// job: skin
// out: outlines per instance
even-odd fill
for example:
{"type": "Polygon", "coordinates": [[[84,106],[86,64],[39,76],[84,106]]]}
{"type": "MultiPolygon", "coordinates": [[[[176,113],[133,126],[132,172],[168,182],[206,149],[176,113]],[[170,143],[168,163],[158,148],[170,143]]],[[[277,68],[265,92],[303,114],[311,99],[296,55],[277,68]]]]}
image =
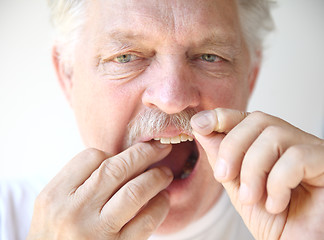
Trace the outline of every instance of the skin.
{"type": "MultiPolygon", "coordinates": [[[[89,148],[72,159],[44,189],[36,201],[29,239],[94,239],[146,239],[154,232],[165,234],[178,231],[207,212],[217,200],[224,186],[237,210],[242,216],[246,224],[257,239],[286,239],[304,222],[299,219],[315,210],[308,204],[300,210],[301,215],[293,214],[290,208],[297,209],[292,203],[286,207],[290,197],[287,190],[304,182],[313,202],[323,200],[323,140],[307,134],[276,118],[262,113],[243,114],[256,79],[259,63],[251,64],[249,54],[239,25],[235,1],[214,0],[194,1],[183,0],[171,1],[164,0],[154,1],[139,0],[103,1],[98,0],[90,2],[87,9],[88,15],[75,51],[75,59],[70,71],[66,72],[67,67],[60,60],[54,46],[54,62],[61,85],[74,111],[84,143],[89,148]],[[154,142],[139,142],[124,150],[128,123],[147,108],[156,108],[168,114],[178,113],[186,109],[193,108],[199,112],[191,121],[200,154],[195,175],[186,187],[172,188],[172,173],[167,167],[159,167],[144,171],[150,166],[168,155],[172,147],[154,142]],[[311,149],[311,158],[295,157],[292,149],[306,145],[311,149]],[[310,175],[300,175],[300,164],[292,165],[289,159],[302,162],[310,175]],[[238,110],[213,110],[220,107],[238,110]],[[267,191],[273,200],[272,206],[268,196],[267,191]],[[202,121],[201,115],[209,116],[202,121]],[[244,191],[242,182],[247,186],[244,191]]],[[[316,219],[307,218],[310,233],[320,233],[319,224],[309,225],[324,216],[321,207],[316,219]]],[[[298,205],[301,194],[293,195],[298,205]]]]}
{"type": "MultiPolygon", "coordinates": [[[[72,75],[67,75],[63,72],[64,68],[57,63],[57,68],[63,88],[75,113],[81,134],[86,146],[114,155],[123,151],[123,143],[127,136],[127,124],[145,109],[156,108],[168,114],[178,113],[186,109],[194,108],[198,111],[215,108],[219,106],[230,107],[243,110],[246,106],[251,89],[254,83],[253,72],[257,66],[251,66],[247,49],[240,30],[234,1],[190,1],[127,1],[93,1],[89,6],[89,15],[77,46],[72,75]],[[118,63],[116,57],[125,54],[131,54],[135,59],[126,64],[118,63]],[[202,61],[201,56],[206,53],[218,55],[215,62],[202,61]]],[[[186,189],[170,192],[171,207],[167,220],[159,229],[160,234],[177,231],[204,214],[217,200],[222,190],[221,186],[214,178],[205,154],[202,150],[196,178],[186,189]]]]}
{"type": "Polygon", "coordinates": [[[206,151],[216,179],[221,182],[229,195],[233,204],[256,239],[322,239],[324,235],[323,226],[324,208],[323,204],[324,196],[324,141],[301,130],[278,118],[259,112],[249,114],[230,109],[215,109],[215,110],[198,113],[191,120],[195,132],[195,136],[206,151]],[[218,142],[219,133],[227,133],[220,145],[218,150],[214,150],[215,142],[218,142]],[[204,125],[199,123],[202,116],[204,125]]]}

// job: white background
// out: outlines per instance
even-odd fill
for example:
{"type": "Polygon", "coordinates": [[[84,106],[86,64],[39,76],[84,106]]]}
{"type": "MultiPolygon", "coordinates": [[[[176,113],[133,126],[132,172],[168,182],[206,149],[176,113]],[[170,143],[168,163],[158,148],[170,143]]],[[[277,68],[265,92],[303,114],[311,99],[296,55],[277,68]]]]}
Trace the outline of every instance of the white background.
{"type": "MultiPolygon", "coordinates": [[[[42,176],[51,178],[62,166],[66,162],[83,148],[77,129],[73,115],[61,92],[53,71],[50,57],[51,45],[53,36],[49,21],[49,15],[45,0],[0,0],[0,177],[19,177],[42,176]]],[[[277,29],[268,39],[264,63],[256,88],[251,100],[249,111],[260,110],[279,116],[302,129],[320,137],[324,136],[324,4],[324,0],[279,0],[279,5],[273,11],[277,29]]]]}

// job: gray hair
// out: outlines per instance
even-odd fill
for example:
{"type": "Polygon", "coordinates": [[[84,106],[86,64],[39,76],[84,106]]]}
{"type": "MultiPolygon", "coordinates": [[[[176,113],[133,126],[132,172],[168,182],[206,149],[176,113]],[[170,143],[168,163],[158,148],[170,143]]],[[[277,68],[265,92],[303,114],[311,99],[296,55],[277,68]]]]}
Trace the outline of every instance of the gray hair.
{"type": "MultiPolygon", "coordinates": [[[[83,24],[86,19],[86,5],[87,1],[83,0],[48,0],[51,11],[51,19],[56,31],[57,38],[56,38],[59,56],[65,66],[72,66],[75,46],[77,41],[83,24]]],[[[236,0],[238,4],[239,17],[245,40],[250,51],[252,60],[256,51],[261,50],[263,46],[263,41],[266,34],[272,30],[274,26],[270,11],[270,7],[273,1],[269,0],[236,0]]]]}
{"type": "Polygon", "coordinates": [[[255,52],[262,50],[264,42],[266,35],[274,29],[274,24],[270,10],[273,5],[275,5],[275,1],[267,0],[236,0],[238,3],[238,10],[243,34],[247,45],[251,55],[252,60],[256,59],[255,52]]]}
{"type": "Polygon", "coordinates": [[[51,21],[55,30],[56,38],[55,40],[56,42],[58,56],[63,63],[66,72],[70,72],[74,62],[74,53],[76,44],[80,35],[81,30],[84,23],[86,19],[86,0],[47,0],[51,11],[51,21]]]}

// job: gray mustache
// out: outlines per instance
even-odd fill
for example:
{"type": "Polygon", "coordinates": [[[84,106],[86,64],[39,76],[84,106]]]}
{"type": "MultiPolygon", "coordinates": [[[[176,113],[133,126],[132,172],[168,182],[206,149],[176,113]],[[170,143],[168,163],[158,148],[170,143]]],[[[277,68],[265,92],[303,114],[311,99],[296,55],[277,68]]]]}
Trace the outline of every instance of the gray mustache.
{"type": "Polygon", "coordinates": [[[128,125],[128,134],[126,142],[126,147],[132,146],[136,138],[140,136],[148,136],[157,134],[165,129],[170,126],[177,128],[179,130],[187,132],[192,134],[192,128],[190,124],[190,120],[198,111],[194,109],[186,109],[179,113],[173,114],[167,114],[157,109],[147,109],[135,117],[128,125]]]}

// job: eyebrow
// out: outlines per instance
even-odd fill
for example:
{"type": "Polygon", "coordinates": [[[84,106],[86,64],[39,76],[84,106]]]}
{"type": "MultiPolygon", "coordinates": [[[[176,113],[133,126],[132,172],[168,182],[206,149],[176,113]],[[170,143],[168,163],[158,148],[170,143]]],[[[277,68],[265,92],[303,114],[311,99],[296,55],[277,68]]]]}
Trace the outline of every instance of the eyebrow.
{"type": "Polygon", "coordinates": [[[104,41],[104,47],[107,47],[118,50],[133,46],[141,47],[139,46],[143,45],[142,41],[148,38],[143,35],[143,34],[132,32],[114,31],[107,34],[103,37],[99,37],[97,41],[100,42],[104,41]]]}
{"type": "Polygon", "coordinates": [[[143,39],[146,37],[142,34],[138,33],[129,31],[125,32],[121,31],[113,31],[107,35],[112,39],[121,40],[134,40],[143,39]]]}
{"type": "Polygon", "coordinates": [[[194,58],[201,55],[202,54],[214,54],[227,60],[231,62],[235,61],[242,52],[242,46],[238,40],[235,44],[231,41],[223,41],[217,38],[213,38],[212,36],[208,36],[205,38],[203,38],[195,42],[190,44],[187,49],[186,54],[189,58],[194,57],[194,58]]]}
{"type": "Polygon", "coordinates": [[[220,48],[222,49],[231,51],[234,55],[238,53],[238,51],[240,51],[242,43],[242,39],[234,34],[223,34],[218,32],[212,31],[209,36],[206,37],[199,40],[197,46],[204,48],[220,48]]]}
{"type": "MultiPolygon", "coordinates": [[[[192,42],[188,47],[190,52],[193,49],[219,50],[228,53],[229,56],[232,57],[236,56],[241,50],[241,39],[233,34],[225,34],[218,31],[211,31],[208,36],[202,38],[197,40],[196,42],[192,42]]],[[[144,34],[136,32],[130,31],[115,30],[111,32],[102,37],[97,40],[104,41],[103,48],[108,48],[112,51],[118,51],[123,50],[129,48],[137,48],[142,50],[145,49],[147,50],[143,43],[144,40],[148,40],[148,36],[144,34]]]]}

